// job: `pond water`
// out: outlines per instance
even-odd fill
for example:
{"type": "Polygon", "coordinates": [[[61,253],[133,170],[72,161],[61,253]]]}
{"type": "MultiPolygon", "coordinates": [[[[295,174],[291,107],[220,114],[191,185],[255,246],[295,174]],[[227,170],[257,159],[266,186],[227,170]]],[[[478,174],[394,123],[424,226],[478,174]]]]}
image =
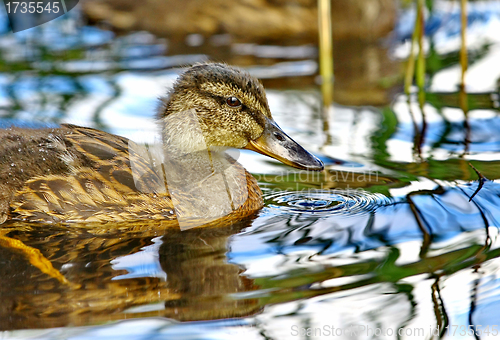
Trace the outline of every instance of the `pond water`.
{"type": "MultiPolygon", "coordinates": [[[[316,49],[310,45],[286,47],[233,44],[233,54],[254,58],[247,70],[264,80],[273,117],[290,136],[325,162],[326,170],[320,173],[299,172],[266,157],[242,150],[238,159],[258,180],[265,197],[265,207],[253,217],[234,223],[221,223],[214,227],[181,231],[158,222],[66,226],[7,222],[0,226],[0,333],[2,339],[230,339],[409,338],[496,338],[500,330],[500,182],[500,120],[499,116],[500,58],[500,6],[499,2],[470,2],[468,35],[470,68],[466,78],[467,108],[460,105],[458,52],[460,44],[458,3],[438,2],[428,24],[428,90],[421,106],[415,93],[407,97],[397,81],[383,91],[396,95],[383,106],[379,89],[362,96],[370,106],[336,105],[323,116],[319,88],[313,84],[317,72],[316,49]],[[44,269],[48,260],[56,271],[44,269]],[[70,284],[62,284],[60,273],[70,284]]],[[[147,144],[158,139],[154,114],[158,99],[174,82],[183,65],[208,60],[210,55],[199,53],[169,55],[169,42],[145,32],[120,35],[82,24],[77,9],[51,23],[15,34],[8,32],[5,16],[0,21],[0,127],[19,126],[34,128],[69,123],[99,128],[147,144]]],[[[413,9],[403,10],[389,48],[384,42],[384,61],[395,69],[408,54],[413,9]]],[[[345,102],[359,102],[359,92],[341,87],[345,102]]],[[[380,75],[380,83],[392,77],[380,75]]]]}

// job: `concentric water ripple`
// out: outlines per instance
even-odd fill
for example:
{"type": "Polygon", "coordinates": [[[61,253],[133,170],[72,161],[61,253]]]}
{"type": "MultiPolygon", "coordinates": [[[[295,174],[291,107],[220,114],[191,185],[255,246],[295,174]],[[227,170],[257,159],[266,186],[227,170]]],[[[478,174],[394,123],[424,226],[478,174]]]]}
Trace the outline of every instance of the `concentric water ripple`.
{"type": "Polygon", "coordinates": [[[302,192],[298,191],[294,192],[286,191],[265,195],[264,198],[267,203],[267,207],[271,209],[286,213],[306,213],[317,214],[322,216],[339,215],[351,215],[371,212],[380,207],[390,204],[392,200],[382,194],[356,190],[337,191],[333,192],[327,191],[312,191],[302,192]]]}

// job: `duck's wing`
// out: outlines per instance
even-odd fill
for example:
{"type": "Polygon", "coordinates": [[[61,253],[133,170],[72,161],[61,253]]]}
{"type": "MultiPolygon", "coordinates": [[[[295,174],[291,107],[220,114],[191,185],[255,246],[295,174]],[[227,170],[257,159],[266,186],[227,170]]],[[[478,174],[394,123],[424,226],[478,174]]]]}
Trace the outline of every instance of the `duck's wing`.
{"type": "MultiPolygon", "coordinates": [[[[91,167],[96,170],[111,183],[125,193],[134,192],[161,194],[167,192],[164,178],[161,166],[162,160],[152,152],[144,147],[135,143],[127,138],[107,133],[99,130],[71,125],[62,125],[70,131],[65,135],[65,139],[71,142],[73,147],[77,152],[90,160],[92,164],[91,167]]],[[[78,160],[79,165],[82,160],[78,160]]]]}
{"type": "Polygon", "coordinates": [[[175,219],[173,205],[161,174],[157,171],[148,152],[126,138],[93,129],[70,125],[65,125],[51,135],[45,147],[52,152],[56,152],[65,167],[62,171],[47,175],[35,176],[26,181],[21,189],[15,193],[11,206],[13,217],[34,221],[100,222],[111,221],[122,221],[138,219],[175,219]]]}

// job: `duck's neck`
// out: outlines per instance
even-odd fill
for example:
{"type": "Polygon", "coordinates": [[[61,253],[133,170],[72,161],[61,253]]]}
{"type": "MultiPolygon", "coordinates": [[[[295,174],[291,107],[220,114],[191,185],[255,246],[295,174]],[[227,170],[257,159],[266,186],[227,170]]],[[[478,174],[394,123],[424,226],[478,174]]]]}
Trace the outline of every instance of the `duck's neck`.
{"type": "Polygon", "coordinates": [[[164,149],[168,152],[178,156],[180,155],[192,153],[199,151],[206,150],[207,146],[203,133],[202,127],[195,110],[191,109],[186,111],[171,114],[160,119],[160,123],[162,127],[162,137],[164,149]]]}
{"type": "Polygon", "coordinates": [[[205,222],[225,216],[242,206],[248,197],[246,174],[244,169],[220,147],[207,147],[195,110],[191,112],[184,112],[180,114],[172,114],[162,119],[163,128],[164,174],[180,225],[187,221],[198,220],[205,222]]]}

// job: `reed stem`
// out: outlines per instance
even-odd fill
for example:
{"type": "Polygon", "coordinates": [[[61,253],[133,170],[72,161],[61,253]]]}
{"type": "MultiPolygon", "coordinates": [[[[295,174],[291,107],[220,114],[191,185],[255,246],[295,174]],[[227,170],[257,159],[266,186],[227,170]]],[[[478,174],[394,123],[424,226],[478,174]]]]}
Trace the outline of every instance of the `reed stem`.
{"type": "Polygon", "coordinates": [[[333,102],[333,74],[334,70],[333,61],[332,28],[331,21],[331,7],[330,0],[318,0],[319,48],[319,56],[322,94],[323,98],[323,105],[328,108],[333,102]]]}
{"type": "Polygon", "coordinates": [[[467,17],[467,0],[461,0],[461,43],[460,56],[461,72],[462,70],[461,77],[461,87],[465,89],[465,74],[467,70],[468,64],[468,60],[466,44],[467,17]]]}
{"type": "Polygon", "coordinates": [[[425,100],[425,81],[426,67],[424,47],[423,45],[424,39],[425,24],[424,20],[424,0],[417,0],[417,17],[418,29],[416,28],[418,36],[418,40],[419,52],[417,60],[416,71],[416,84],[418,88],[419,92],[419,100],[422,107],[425,100]]]}
{"type": "Polygon", "coordinates": [[[407,95],[410,95],[410,91],[413,80],[415,69],[415,47],[420,27],[419,11],[417,9],[417,13],[414,30],[412,34],[410,52],[406,68],[404,87],[404,90],[407,95]]]}

